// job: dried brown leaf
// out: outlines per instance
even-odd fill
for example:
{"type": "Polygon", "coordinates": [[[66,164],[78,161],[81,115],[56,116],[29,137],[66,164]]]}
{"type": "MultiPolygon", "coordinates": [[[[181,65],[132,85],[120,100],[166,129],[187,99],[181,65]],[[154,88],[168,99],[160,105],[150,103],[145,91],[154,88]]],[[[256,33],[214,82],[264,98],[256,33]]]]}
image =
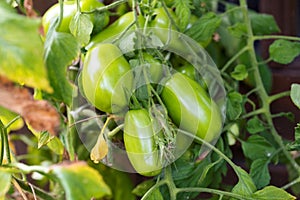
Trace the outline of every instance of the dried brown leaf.
{"type": "Polygon", "coordinates": [[[31,127],[37,131],[48,131],[53,135],[57,134],[60,123],[60,117],[56,109],[48,102],[44,100],[34,100],[32,95],[28,89],[23,87],[15,86],[14,83],[5,78],[0,75],[0,106],[2,106],[21,115],[24,119],[31,127]]]}

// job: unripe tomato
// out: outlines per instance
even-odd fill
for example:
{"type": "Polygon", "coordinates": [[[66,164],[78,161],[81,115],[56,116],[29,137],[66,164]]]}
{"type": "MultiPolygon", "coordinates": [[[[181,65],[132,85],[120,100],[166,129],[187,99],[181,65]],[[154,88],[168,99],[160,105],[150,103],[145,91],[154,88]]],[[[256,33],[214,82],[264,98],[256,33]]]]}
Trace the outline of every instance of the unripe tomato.
{"type": "MultiPolygon", "coordinates": [[[[70,22],[76,12],[76,3],[75,5],[74,1],[64,1],[63,11],[64,11],[62,20],[59,28],[58,29],[59,32],[70,32],[69,27],[70,22]]],[[[58,2],[57,4],[55,4],[46,11],[42,18],[42,23],[44,30],[45,35],[47,33],[50,26],[50,23],[58,17],[59,17],[60,13],[60,6],[58,2]]]]}
{"type": "Polygon", "coordinates": [[[85,58],[83,66],[82,75],[82,86],[85,97],[90,101],[90,103],[100,110],[104,112],[114,113],[122,111],[128,104],[129,95],[132,90],[133,84],[133,74],[131,68],[129,64],[118,47],[112,44],[108,43],[99,43],[93,48],[88,51],[85,58]]]}
{"type": "MultiPolygon", "coordinates": [[[[91,47],[96,44],[100,42],[102,42],[114,36],[118,35],[127,29],[129,25],[130,25],[135,21],[134,12],[131,11],[123,15],[119,18],[113,23],[102,31],[93,37],[89,45],[89,47],[91,47]]],[[[139,15],[138,18],[139,23],[142,25],[144,24],[144,20],[143,16],[139,15]]],[[[129,30],[133,30],[135,27],[136,26],[132,26],[129,30]]]]}
{"type": "Polygon", "coordinates": [[[207,141],[212,141],[218,137],[222,127],[222,120],[220,112],[218,107],[214,101],[210,98],[206,92],[198,83],[184,75],[180,73],[175,73],[166,83],[163,89],[161,96],[164,103],[168,111],[168,113],[173,122],[181,129],[189,132],[207,141]]]}
{"type": "MultiPolygon", "coordinates": [[[[69,33],[70,31],[69,26],[72,19],[75,15],[77,11],[77,8],[76,1],[71,0],[73,1],[64,1],[63,11],[63,18],[60,26],[58,29],[59,32],[65,32],[69,33]]],[[[46,11],[42,18],[42,23],[44,30],[45,35],[47,33],[50,26],[50,23],[58,17],[59,17],[60,13],[60,6],[58,2],[57,4],[55,4],[46,11]]],[[[106,26],[109,22],[109,17],[108,13],[94,13],[92,14],[88,14],[89,17],[94,26],[93,31],[93,33],[98,32],[106,26]]],[[[81,12],[88,12],[94,10],[95,8],[102,7],[105,5],[97,0],[83,0],[81,1],[80,2],[81,12]]]]}
{"type": "Polygon", "coordinates": [[[125,116],[124,131],[124,141],[126,152],[127,150],[128,157],[135,170],[140,174],[147,176],[153,176],[158,175],[161,171],[162,165],[161,161],[159,157],[159,152],[156,146],[154,138],[157,133],[155,132],[154,123],[151,119],[148,112],[144,109],[140,109],[138,110],[131,110],[127,112],[125,116]]]}

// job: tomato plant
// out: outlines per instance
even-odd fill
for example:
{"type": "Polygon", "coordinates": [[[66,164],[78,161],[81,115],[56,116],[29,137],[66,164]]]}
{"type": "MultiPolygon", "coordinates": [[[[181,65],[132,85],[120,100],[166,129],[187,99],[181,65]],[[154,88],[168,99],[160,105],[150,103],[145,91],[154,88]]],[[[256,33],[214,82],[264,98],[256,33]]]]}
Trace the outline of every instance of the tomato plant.
{"type": "Polygon", "coordinates": [[[295,122],[294,140],[285,139],[277,127],[274,118],[281,117],[293,118],[293,113],[273,113],[273,101],[289,97],[297,109],[300,109],[300,83],[293,83],[288,91],[272,93],[271,72],[268,66],[271,61],[283,64],[289,64],[300,55],[300,37],[280,35],[278,26],[273,16],[249,10],[246,0],[241,0],[236,4],[215,0],[167,0],[163,1],[129,0],[105,1],[89,0],[59,1],[41,16],[34,10],[33,2],[8,0],[0,2],[0,149],[0,199],[43,199],[47,200],[62,199],[72,200],[89,199],[171,199],[239,199],[243,200],[278,199],[286,200],[299,198],[300,172],[300,130],[299,119],[295,122]],[[285,166],[290,182],[273,184],[272,166],[285,166]],[[267,60],[263,59],[259,48],[262,40],[272,40],[267,60]],[[235,158],[238,149],[241,160],[235,158]]]}

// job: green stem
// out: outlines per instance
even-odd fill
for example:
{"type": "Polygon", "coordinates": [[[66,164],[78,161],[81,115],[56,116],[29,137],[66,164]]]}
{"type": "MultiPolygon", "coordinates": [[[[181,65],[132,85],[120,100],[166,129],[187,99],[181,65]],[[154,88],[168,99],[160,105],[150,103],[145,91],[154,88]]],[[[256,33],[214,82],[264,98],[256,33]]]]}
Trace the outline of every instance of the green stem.
{"type": "Polygon", "coordinates": [[[284,92],[283,92],[273,95],[268,98],[269,103],[271,103],[277,100],[278,99],[288,96],[290,96],[290,91],[286,91],[284,92]]]}
{"type": "Polygon", "coordinates": [[[202,188],[200,187],[194,188],[190,187],[192,188],[177,188],[177,192],[197,192],[201,193],[202,192],[214,194],[221,196],[226,196],[231,197],[236,199],[245,200],[257,200],[254,198],[250,197],[246,197],[235,193],[219,190],[207,188],[202,188]]]}
{"type": "Polygon", "coordinates": [[[265,113],[267,111],[263,108],[262,108],[255,110],[246,114],[240,117],[243,119],[244,119],[254,116],[265,113]]]}
{"type": "Polygon", "coordinates": [[[63,19],[64,9],[64,1],[62,0],[58,0],[60,7],[59,20],[56,26],[56,31],[58,31],[58,27],[59,28],[61,24],[63,19]]]}
{"type": "Polygon", "coordinates": [[[5,126],[5,129],[7,129],[16,121],[22,117],[19,115],[17,116],[12,120],[5,126]]]}
{"type": "Polygon", "coordinates": [[[229,66],[233,63],[244,53],[248,50],[250,49],[248,48],[250,47],[246,46],[240,50],[228,61],[227,62],[222,68],[221,71],[221,73],[224,73],[229,66]]]}
{"type": "Polygon", "coordinates": [[[98,8],[91,11],[81,12],[84,14],[91,14],[95,12],[104,12],[114,8],[120,5],[121,4],[128,2],[128,0],[120,0],[116,1],[108,5],[101,7],[98,8]]]}
{"type": "Polygon", "coordinates": [[[2,145],[1,150],[2,150],[1,153],[1,165],[3,160],[4,154],[3,156],[4,152],[4,147],[5,149],[7,161],[8,163],[12,163],[11,162],[10,147],[9,146],[8,135],[6,126],[4,126],[4,125],[0,119],[1,139],[2,142],[1,147],[2,145]]]}
{"type": "Polygon", "coordinates": [[[75,157],[74,142],[74,136],[76,133],[76,127],[71,125],[75,123],[72,115],[71,114],[71,108],[67,108],[68,126],[67,133],[63,136],[65,137],[66,147],[68,151],[69,155],[71,161],[74,161],[75,157]]]}
{"type": "Polygon", "coordinates": [[[108,137],[111,138],[112,137],[121,130],[122,130],[122,129],[124,126],[124,124],[121,124],[108,133],[108,137]]]}
{"type": "Polygon", "coordinates": [[[289,188],[298,183],[300,183],[300,175],[299,177],[292,181],[282,187],[281,188],[285,190],[289,188]]]}
{"type": "Polygon", "coordinates": [[[263,35],[261,36],[253,36],[253,40],[260,40],[275,39],[284,39],[289,40],[300,41],[300,37],[289,36],[279,35],[263,35]]]}
{"type": "Polygon", "coordinates": [[[169,189],[170,199],[171,200],[176,200],[177,192],[178,194],[178,189],[177,189],[172,177],[172,172],[170,164],[166,169],[165,172],[165,179],[167,180],[166,184],[167,183],[169,189]]]}
{"type": "MultiPolygon", "coordinates": [[[[242,9],[244,20],[246,24],[248,35],[247,43],[247,47],[249,50],[249,55],[251,62],[253,70],[253,71],[250,72],[253,73],[255,82],[258,89],[257,93],[260,98],[262,105],[262,109],[264,109],[264,114],[266,118],[267,123],[270,128],[270,131],[275,140],[278,144],[282,150],[285,156],[292,165],[297,172],[299,175],[300,173],[300,167],[297,163],[292,157],[289,151],[286,149],[282,139],[275,128],[273,123],[270,108],[270,104],[269,97],[266,91],[263,86],[263,82],[258,68],[258,64],[254,47],[254,41],[260,39],[271,39],[270,37],[275,38],[272,36],[265,36],[267,37],[261,36],[254,36],[252,31],[251,22],[248,14],[248,10],[246,0],[240,0],[240,5],[242,9]]],[[[295,39],[294,37],[286,37],[284,38],[295,39]]]]}

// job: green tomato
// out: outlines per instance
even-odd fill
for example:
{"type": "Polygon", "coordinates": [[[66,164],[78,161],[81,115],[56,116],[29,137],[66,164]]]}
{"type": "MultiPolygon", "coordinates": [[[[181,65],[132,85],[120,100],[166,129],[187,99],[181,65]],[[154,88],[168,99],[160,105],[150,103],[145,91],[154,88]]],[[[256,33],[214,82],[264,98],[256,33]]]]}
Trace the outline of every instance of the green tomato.
{"type": "MultiPolygon", "coordinates": [[[[59,32],[65,32],[70,33],[70,31],[69,26],[72,19],[75,15],[77,11],[77,8],[76,1],[64,1],[63,12],[64,10],[62,21],[58,29],[59,32]]],[[[44,30],[45,35],[47,33],[50,26],[50,23],[58,17],[59,17],[60,13],[60,6],[58,2],[57,4],[55,4],[46,11],[42,18],[42,23],[44,30]]],[[[89,17],[94,26],[93,31],[93,33],[99,32],[102,29],[109,23],[109,17],[108,13],[94,13],[92,14],[88,14],[89,17]]],[[[102,7],[105,5],[97,0],[83,0],[81,1],[80,2],[81,12],[88,12],[94,10],[95,8],[102,7]]]]}
{"type": "MultiPolygon", "coordinates": [[[[123,32],[124,31],[135,21],[134,12],[131,11],[123,15],[119,18],[113,23],[102,31],[93,37],[88,47],[89,48],[96,44],[104,41],[114,36],[116,36],[123,32]]],[[[142,25],[144,24],[144,20],[143,16],[139,15],[138,18],[139,24],[142,25]]],[[[134,30],[135,26],[133,26],[128,30],[134,30]]]]}
{"type": "Polygon", "coordinates": [[[175,68],[177,71],[189,77],[190,79],[195,80],[198,82],[203,89],[207,91],[208,89],[207,85],[205,81],[202,77],[202,76],[196,73],[196,71],[197,71],[193,65],[188,63],[189,64],[186,64],[180,67],[175,68]]]}
{"type": "MultiPolygon", "coordinates": [[[[58,29],[59,32],[70,32],[69,27],[70,22],[73,17],[76,13],[76,4],[73,2],[75,1],[64,1],[63,11],[64,11],[62,20],[59,28],[58,29]]],[[[60,13],[60,6],[58,2],[57,4],[55,4],[46,11],[42,18],[42,23],[44,30],[45,35],[47,33],[50,26],[51,22],[59,17],[60,13]]]]}
{"type": "Polygon", "coordinates": [[[133,74],[131,68],[129,64],[118,47],[112,44],[108,43],[98,43],[94,48],[90,49],[87,53],[84,61],[81,80],[82,80],[82,87],[84,95],[88,99],[90,103],[103,112],[116,113],[123,111],[127,107],[128,103],[129,96],[132,90],[133,86],[133,74]]]}
{"type": "Polygon", "coordinates": [[[214,101],[210,98],[206,92],[198,83],[184,75],[180,73],[175,73],[166,83],[161,94],[162,100],[166,107],[169,115],[173,122],[181,129],[189,132],[207,141],[212,141],[218,137],[220,133],[222,126],[222,119],[220,111],[218,107],[214,101]]]}
{"type": "Polygon", "coordinates": [[[125,116],[124,129],[124,142],[126,151],[129,159],[135,170],[140,174],[147,176],[153,176],[158,175],[161,171],[162,165],[161,161],[159,157],[159,152],[154,140],[156,132],[155,131],[153,119],[151,119],[148,112],[144,109],[140,109],[138,110],[131,110],[127,112],[125,116]]]}
{"type": "Polygon", "coordinates": [[[150,54],[144,52],[143,57],[145,61],[148,65],[149,68],[147,69],[148,75],[149,73],[150,82],[155,84],[160,82],[160,81],[163,77],[163,66],[159,60],[155,58],[150,54]]]}

